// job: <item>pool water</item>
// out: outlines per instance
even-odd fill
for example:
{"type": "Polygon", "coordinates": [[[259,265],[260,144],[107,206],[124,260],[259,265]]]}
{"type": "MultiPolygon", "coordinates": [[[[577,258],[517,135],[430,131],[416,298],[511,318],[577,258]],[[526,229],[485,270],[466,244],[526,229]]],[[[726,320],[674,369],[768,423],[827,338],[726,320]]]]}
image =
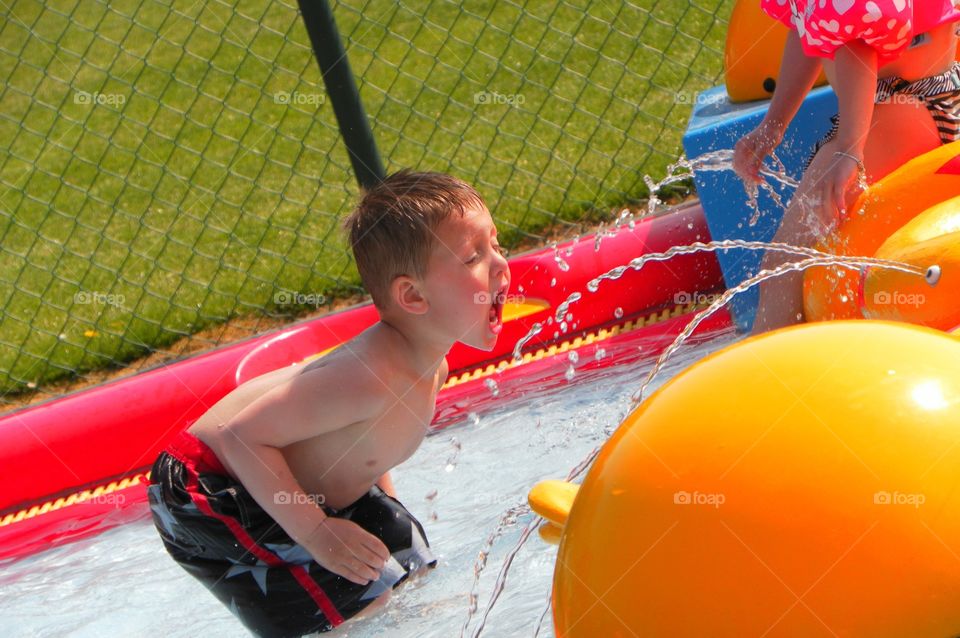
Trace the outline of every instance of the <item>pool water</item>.
{"type": "MultiPolygon", "coordinates": [[[[424,525],[439,567],[396,590],[388,608],[371,618],[345,626],[335,634],[357,638],[378,636],[457,637],[468,616],[469,594],[474,588],[474,567],[479,552],[507,509],[525,503],[529,487],[545,478],[564,478],[591,450],[607,438],[625,414],[632,394],[651,367],[652,359],[639,364],[613,365],[543,387],[537,380],[526,380],[524,396],[509,392],[492,409],[428,437],[413,458],[392,472],[399,498],[424,525]]],[[[144,507],[144,518],[98,536],[0,567],[0,618],[4,618],[4,635],[45,637],[154,636],[219,638],[248,635],[243,626],[207,591],[168,557],[144,507]]],[[[534,535],[518,554],[509,573],[504,593],[489,615],[482,636],[532,636],[549,597],[556,549],[534,535]]],[[[470,622],[468,637],[487,604],[503,559],[516,544],[532,514],[517,515],[493,545],[477,589],[479,610],[470,622]]],[[[735,337],[727,331],[680,350],[659,376],[655,386],[708,353],[730,343],[735,337]]],[[[553,636],[549,614],[539,636],[553,636]]],[[[557,369],[566,370],[569,361],[558,356],[557,369]]],[[[617,351],[607,355],[617,361],[617,351]]]]}

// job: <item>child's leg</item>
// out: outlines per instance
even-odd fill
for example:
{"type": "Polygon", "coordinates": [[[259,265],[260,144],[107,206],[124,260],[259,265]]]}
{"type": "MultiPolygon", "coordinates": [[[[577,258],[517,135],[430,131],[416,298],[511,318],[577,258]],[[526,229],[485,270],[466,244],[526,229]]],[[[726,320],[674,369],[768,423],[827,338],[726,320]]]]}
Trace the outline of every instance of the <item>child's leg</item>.
{"type": "MultiPolygon", "coordinates": [[[[812,195],[823,176],[831,169],[837,159],[833,154],[839,149],[836,140],[824,144],[805,172],[798,187],[785,212],[780,226],[772,241],[803,247],[811,247],[826,233],[831,230],[831,221],[823,219],[818,215],[818,203],[812,200],[812,195]]],[[[802,289],[803,273],[792,272],[768,280],[760,285],[760,299],[752,331],[756,334],[801,322],[803,310],[802,289]]],[[[761,269],[771,270],[788,262],[802,260],[802,256],[768,250],[763,257],[761,269]]]]}
{"type": "MultiPolygon", "coordinates": [[[[922,104],[878,104],[874,110],[870,133],[863,153],[869,183],[877,181],[907,161],[939,146],[940,142],[936,127],[930,113],[922,104]]],[[[836,141],[831,141],[822,148],[804,174],[800,184],[784,215],[783,221],[773,241],[800,246],[811,247],[831,229],[829,220],[823,220],[811,209],[810,194],[835,161],[834,152],[839,150],[836,141]]],[[[802,293],[803,273],[789,273],[767,281],[760,285],[760,301],[753,329],[754,335],[802,321],[803,304],[802,293]]],[[[802,257],[770,251],[762,261],[762,269],[771,269],[802,257]]],[[[852,192],[846,204],[851,207],[857,194],[852,192]]]]}

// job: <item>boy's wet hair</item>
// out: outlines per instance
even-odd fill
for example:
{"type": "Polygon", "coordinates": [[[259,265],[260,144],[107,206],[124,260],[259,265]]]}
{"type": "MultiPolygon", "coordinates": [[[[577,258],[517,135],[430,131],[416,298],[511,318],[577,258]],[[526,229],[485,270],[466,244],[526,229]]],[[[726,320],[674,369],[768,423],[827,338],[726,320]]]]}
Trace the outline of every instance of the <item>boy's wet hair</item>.
{"type": "Polygon", "coordinates": [[[372,297],[375,305],[382,310],[389,306],[389,287],[395,278],[402,275],[421,278],[425,275],[428,260],[436,238],[435,233],[442,221],[455,212],[461,215],[471,206],[484,206],[482,198],[474,188],[462,180],[443,173],[413,171],[405,169],[391,175],[375,186],[365,191],[357,207],[347,218],[344,223],[362,281],[372,297]]]}

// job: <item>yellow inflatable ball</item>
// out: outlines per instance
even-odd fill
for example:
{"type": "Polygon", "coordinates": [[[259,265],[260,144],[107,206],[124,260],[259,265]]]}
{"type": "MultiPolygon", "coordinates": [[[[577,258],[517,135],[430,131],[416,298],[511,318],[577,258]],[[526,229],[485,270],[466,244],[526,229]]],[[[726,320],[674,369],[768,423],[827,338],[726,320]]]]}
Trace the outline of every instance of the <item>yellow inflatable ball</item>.
{"type": "Polygon", "coordinates": [[[801,325],[750,339],[709,356],[675,377],[633,412],[605,445],[583,483],[569,513],[557,557],[553,597],[556,634],[562,637],[796,637],[943,638],[960,635],[960,342],[939,331],[905,324],[860,320],[801,325]]]}
{"type": "Polygon", "coordinates": [[[924,277],[889,269],[872,268],[867,271],[863,299],[863,315],[869,318],[906,321],[944,330],[949,330],[960,326],[960,195],[931,208],[909,222],[886,240],[876,253],[876,257],[916,266],[926,273],[924,277]]]}

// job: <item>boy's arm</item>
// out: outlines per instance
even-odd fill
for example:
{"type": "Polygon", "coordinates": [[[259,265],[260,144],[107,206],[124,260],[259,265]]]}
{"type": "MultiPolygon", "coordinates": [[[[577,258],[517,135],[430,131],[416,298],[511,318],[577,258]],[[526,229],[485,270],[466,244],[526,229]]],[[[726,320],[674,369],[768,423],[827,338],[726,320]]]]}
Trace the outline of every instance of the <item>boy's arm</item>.
{"type": "Polygon", "coordinates": [[[324,511],[307,496],[293,475],[280,449],[293,443],[344,427],[357,421],[372,417],[384,408],[386,393],[381,383],[370,374],[344,374],[343,370],[331,365],[305,372],[269,391],[219,428],[216,440],[218,451],[259,505],[298,543],[304,546],[325,568],[361,584],[379,577],[378,572],[390,554],[380,540],[349,521],[338,519],[328,519],[324,511]]]}

